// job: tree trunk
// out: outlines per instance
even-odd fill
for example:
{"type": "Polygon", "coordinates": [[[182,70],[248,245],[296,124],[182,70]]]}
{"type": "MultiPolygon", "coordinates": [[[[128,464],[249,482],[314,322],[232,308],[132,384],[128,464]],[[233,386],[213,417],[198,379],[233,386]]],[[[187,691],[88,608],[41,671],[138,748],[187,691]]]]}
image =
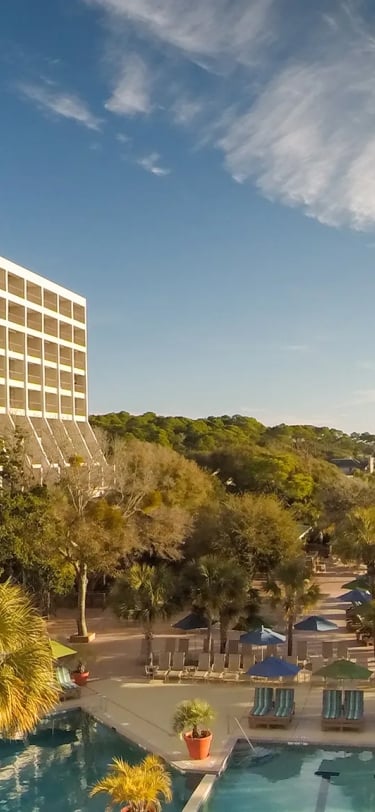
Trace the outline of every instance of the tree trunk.
{"type": "Polygon", "coordinates": [[[221,653],[225,653],[227,641],[228,631],[228,624],[226,624],[221,618],[220,621],[220,651],[221,653]]]}
{"type": "Polygon", "coordinates": [[[293,652],[293,617],[289,617],[288,619],[287,630],[287,650],[288,656],[292,656],[293,652]]]}
{"type": "Polygon", "coordinates": [[[149,620],[145,625],[145,633],[146,649],[146,653],[147,665],[153,665],[153,635],[152,626],[149,620]]]}
{"type": "Polygon", "coordinates": [[[88,632],[86,622],[86,602],[88,578],[87,573],[87,564],[81,564],[78,574],[78,607],[77,630],[79,636],[87,636],[88,632]]]}
{"type": "Polygon", "coordinates": [[[212,644],[212,623],[211,619],[208,620],[207,633],[207,645],[208,651],[211,656],[212,644]]]}

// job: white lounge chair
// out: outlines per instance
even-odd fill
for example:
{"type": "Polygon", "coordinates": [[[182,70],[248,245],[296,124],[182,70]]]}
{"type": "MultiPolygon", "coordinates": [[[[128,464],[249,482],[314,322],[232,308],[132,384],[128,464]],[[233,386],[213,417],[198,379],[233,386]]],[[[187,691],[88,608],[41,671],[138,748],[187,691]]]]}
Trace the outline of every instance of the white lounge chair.
{"type": "Polygon", "coordinates": [[[224,673],[223,679],[226,680],[232,680],[230,681],[238,680],[240,675],[240,655],[235,653],[231,653],[228,657],[228,666],[224,673]]]}
{"type": "Polygon", "coordinates": [[[176,679],[181,680],[183,674],[185,670],[185,652],[174,652],[172,659],[172,663],[169,671],[165,679],[176,679]]]}
{"type": "Polygon", "coordinates": [[[160,653],[159,659],[159,663],[157,667],[154,671],[154,675],[153,675],[155,679],[161,679],[165,680],[169,674],[171,662],[171,653],[167,651],[160,653]]]}
{"type": "Polygon", "coordinates": [[[207,679],[209,675],[211,669],[210,660],[210,654],[206,652],[201,652],[199,656],[198,663],[197,667],[188,674],[192,679],[207,679]]]}
{"type": "Polygon", "coordinates": [[[209,679],[222,679],[224,675],[225,667],[225,654],[221,653],[219,654],[215,654],[213,664],[211,669],[209,672],[209,679]]]}

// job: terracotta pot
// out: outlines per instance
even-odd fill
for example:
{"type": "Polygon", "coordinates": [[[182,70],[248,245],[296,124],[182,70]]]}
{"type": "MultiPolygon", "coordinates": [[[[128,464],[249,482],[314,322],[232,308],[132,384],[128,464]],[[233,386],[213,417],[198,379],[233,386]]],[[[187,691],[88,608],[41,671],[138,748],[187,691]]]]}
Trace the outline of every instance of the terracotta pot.
{"type": "Polygon", "coordinates": [[[72,671],[71,676],[74,681],[78,686],[82,686],[86,685],[90,672],[87,671],[82,673],[80,672],[76,672],[72,671]]]}
{"type": "Polygon", "coordinates": [[[184,734],[184,739],[186,743],[189,753],[191,759],[196,760],[200,760],[204,759],[208,757],[212,740],[212,734],[210,733],[209,735],[202,738],[201,737],[197,738],[193,737],[191,733],[186,733],[188,734],[184,734]]]}

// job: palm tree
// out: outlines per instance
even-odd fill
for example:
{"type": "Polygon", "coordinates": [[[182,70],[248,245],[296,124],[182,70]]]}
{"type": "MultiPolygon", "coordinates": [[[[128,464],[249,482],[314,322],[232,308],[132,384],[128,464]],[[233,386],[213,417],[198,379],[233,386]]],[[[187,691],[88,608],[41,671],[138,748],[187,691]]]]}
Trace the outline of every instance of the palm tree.
{"type": "Polygon", "coordinates": [[[303,611],[315,606],[321,596],[319,584],[311,581],[311,569],[307,563],[306,558],[300,556],[282,561],[270,575],[265,586],[270,595],[271,604],[276,607],[281,605],[287,625],[288,655],[292,655],[293,649],[293,626],[299,614],[303,611]]]}
{"type": "Polygon", "coordinates": [[[241,567],[234,561],[213,555],[207,555],[199,559],[188,568],[186,574],[190,596],[193,606],[203,612],[208,622],[207,634],[208,648],[210,652],[212,643],[212,626],[215,621],[220,620],[221,638],[221,647],[224,651],[228,628],[239,618],[249,599],[249,580],[241,567]]]}
{"type": "Polygon", "coordinates": [[[367,568],[369,587],[373,598],[375,598],[375,507],[359,507],[351,510],[347,515],[342,523],[338,525],[336,532],[337,537],[334,544],[335,550],[343,562],[350,563],[364,564],[367,568]]]}
{"type": "Polygon", "coordinates": [[[0,584],[0,729],[2,734],[11,737],[20,732],[25,734],[33,729],[43,715],[53,708],[58,698],[58,690],[54,679],[52,653],[44,622],[38,614],[21,588],[8,582],[0,584]]]}
{"type": "Polygon", "coordinates": [[[360,627],[359,631],[363,633],[370,633],[373,641],[373,645],[374,655],[375,657],[375,600],[371,600],[371,601],[356,608],[356,613],[360,620],[360,627]]]}
{"type": "Polygon", "coordinates": [[[143,626],[147,648],[147,657],[151,661],[153,652],[152,647],[154,625],[156,621],[170,617],[177,606],[176,591],[176,582],[169,567],[164,564],[153,565],[134,563],[126,573],[117,580],[110,594],[110,602],[116,614],[123,618],[131,618],[141,622],[143,626]]]}
{"type": "Polygon", "coordinates": [[[110,766],[108,775],[96,783],[90,793],[90,797],[102,792],[107,793],[110,797],[110,807],[119,805],[124,806],[127,812],[161,812],[161,799],[167,802],[172,800],[171,779],[169,773],[167,772],[161,759],[153,755],[148,755],[138,765],[132,766],[120,758],[114,758],[110,766]]]}

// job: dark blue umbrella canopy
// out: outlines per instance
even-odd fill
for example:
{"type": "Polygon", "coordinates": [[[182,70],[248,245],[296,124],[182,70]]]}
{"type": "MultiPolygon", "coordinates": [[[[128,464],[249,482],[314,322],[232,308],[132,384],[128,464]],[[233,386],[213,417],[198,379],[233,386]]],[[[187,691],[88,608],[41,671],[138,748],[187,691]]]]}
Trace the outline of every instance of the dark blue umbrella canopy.
{"type": "Polygon", "coordinates": [[[258,646],[277,645],[286,641],[285,635],[280,634],[269,628],[263,626],[258,629],[253,630],[241,635],[240,639],[240,643],[258,646]]]}
{"type": "Polygon", "coordinates": [[[195,613],[191,613],[174,623],[172,627],[178,629],[185,631],[191,631],[208,628],[208,619],[202,615],[195,613]]]}
{"type": "Polygon", "coordinates": [[[299,666],[289,663],[286,661],[273,656],[269,656],[262,661],[255,664],[249,668],[246,675],[268,678],[273,678],[275,679],[285,677],[293,677],[301,670],[299,666]]]}
{"type": "Polygon", "coordinates": [[[343,602],[354,603],[365,603],[371,600],[371,594],[364,590],[358,589],[354,589],[338,597],[338,601],[339,600],[343,602]]]}
{"type": "Polygon", "coordinates": [[[331,631],[339,629],[338,628],[337,624],[321,616],[313,615],[302,619],[294,625],[294,630],[309,631],[326,632],[331,631]]]}

